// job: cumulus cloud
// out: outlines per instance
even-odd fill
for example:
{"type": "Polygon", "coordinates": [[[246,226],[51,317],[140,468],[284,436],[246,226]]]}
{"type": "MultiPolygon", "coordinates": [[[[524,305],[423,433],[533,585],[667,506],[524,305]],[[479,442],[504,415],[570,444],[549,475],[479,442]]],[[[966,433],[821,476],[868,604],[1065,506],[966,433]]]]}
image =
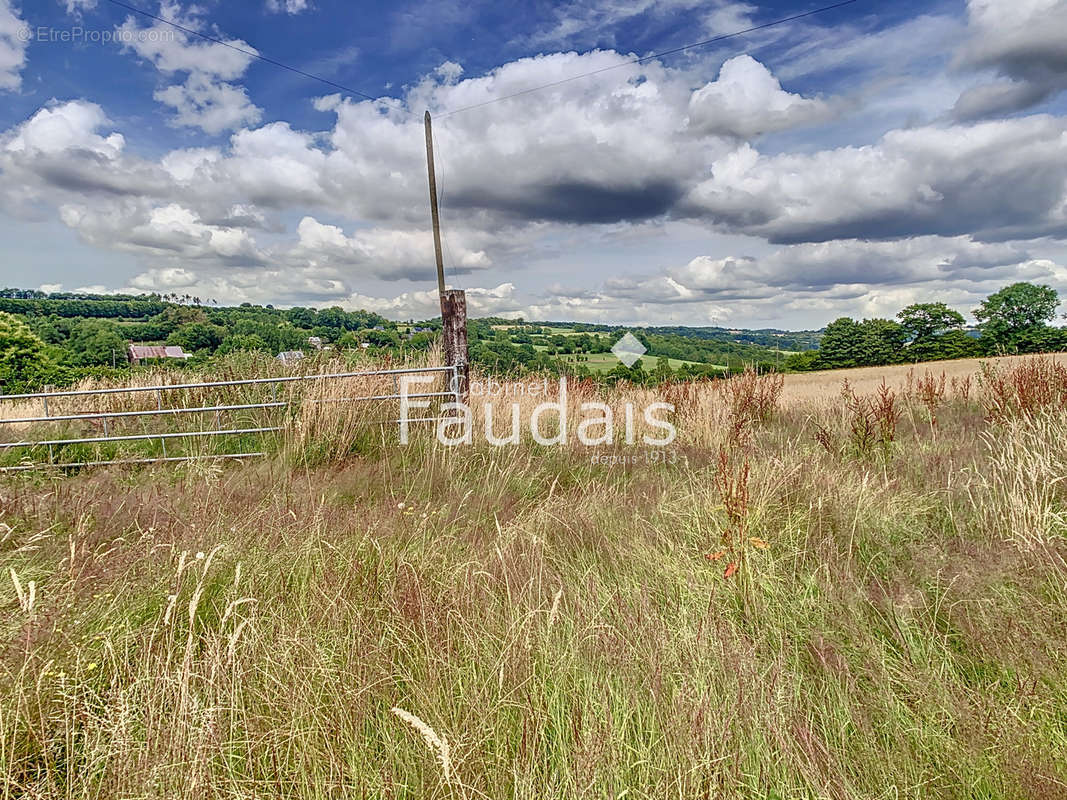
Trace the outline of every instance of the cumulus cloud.
{"type": "Polygon", "coordinates": [[[26,35],[27,27],[25,22],[19,15],[18,9],[11,0],[0,0],[0,91],[9,91],[18,90],[21,86],[21,71],[26,61],[27,39],[26,35]]]}
{"type": "MultiPolygon", "coordinates": [[[[198,127],[211,135],[259,122],[263,111],[251,102],[244,88],[234,85],[234,81],[242,76],[258,52],[241,39],[221,39],[225,44],[200,39],[157,20],[146,27],[131,16],[117,29],[125,49],[153,64],[160,73],[172,80],[179,72],[186,75],[184,82],[167,85],[154,94],[156,100],[174,109],[176,113],[171,122],[175,126],[198,127]]],[[[192,5],[185,14],[178,3],[163,0],[160,4],[159,16],[194,31],[201,31],[204,27],[198,7],[192,5]]]]}
{"type": "Polygon", "coordinates": [[[23,215],[37,203],[56,208],[68,199],[94,195],[119,203],[151,196],[161,187],[160,172],[151,165],[125,155],[125,136],[115,131],[107,132],[109,125],[106,115],[98,105],[82,101],[59,103],[52,101],[24,122],[0,136],[0,172],[5,176],[0,185],[0,206],[17,216],[23,215]]]}
{"type": "Polygon", "coordinates": [[[972,119],[1019,111],[1040,103],[1067,88],[1067,0],[967,0],[970,38],[957,57],[958,65],[967,68],[993,71],[999,79],[969,89],[961,95],[953,111],[958,119],[972,119]]]}
{"type": "Polygon", "coordinates": [[[781,84],[764,65],[746,54],[726,61],[722,66],[717,80],[710,82],[693,93],[689,102],[689,127],[696,133],[729,136],[748,140],[761,134],[826,120],[834,114],[831,105],[818,98],[806,98],[783,90],[781,84]]]}
{"type": "MultiPolygon", "coordinates": [[[[392,298],[369,296],[356,293],[347,298],[342,304],[347,307],[370,310],[392,319],[425,319],[440,315],[440,301],[436,289],[423,291],[406,292],[392,298]]],[[[470,316],[497,316],[514,318],[524,314],[525,310],[512,283],[505,283],[489,288],[475,287],[464,289],[470,316]]]]}
{"type": "Polygon", "coordinates": [[[791,93],[760,63],[746,56],[728,61],[715,80],[694,90],[690,75],[653,62],[636,66],[616,52],[560,53],[521,59],[470,79],[448,61],[396,98],[357,102],[331,95],[314,103],[334,118],[323,130],[301,130],[284,121],[257,125],[254,108],[236,81],[248,66],[246,57],[207,50],[195,55],[211,68],[196,70],[187,50],[152,42],[136,54],[155,64],[171,83],[158,93],[186,122],[213,131],[237,130],[214,146],[183,148],[148,159],[93,102],[52,102],[0,136],[0,205],[20,215],[29,207],[50,212],[93,246],[133,253],[143,265],[135,285],[209,296],[230,302],[371,303],[405,318],[437,301],[433,293],[392,296],[365,286],[432,276],[432,245],[428,230],[422,108],[433,110],[446,231],[457,274],[487,274],[477,295],[485,311],[531,317],[698,322],[760,314],[804,300],[811,316],[859,303],[883,303],[923,285],[956,289],[1016,275],[1044,275],[1056,263],[1014,241],[1067,235],[1067,120],[1049,115],[971,124],[920,125],[891,131],[872,144],[796,153],[761,152],[749,138],[824,118],[836,102],[791,93]],[[553,247],[553,255],[582,275],[582,256],[566,249],[604,231],[671,227],[749,236],[761,247],[714,250],[657,274],[607,281],[600,288],[522,295],[509,273],[553,247]],[[617,66],[610,84],[578,81],[452,116],[446,112],[590,70],[617,66]],[[210,102],[212,86],[230,86],[238,94],[232,106],[210,102]],[[792,245],[772,254],[761,239],[792,245]],[[192,85],[208,94],[202,103],[186,92],[192,85]]]}
{"type": "MultiPolygon", "coordinates": [[[[309,216],[302,219],[297,228],[299,242],[284,256],[292,263],[335,268],[358,267],[362,275],[395,280],[402,277],[416,280],[428,273],[428,254],[433,252],[432,234],[427,230],[401,230],[382,228],[363,229],[353,236],[346,236],[340,227],[321,223],[309,216]]],[[[491,261],[484,249],[476,249],[467,241],[472,236],[462,230],[450,234],[450,252],[454,260],[453,265],[457,275],[491,267],[491,261]]]]}
{"type": "Polygon", "coordinates": [[[171,123],[177,126],[198,127],[210,134],[216,134],[246,125],[257,123],[262,118],[262,110],[251,103],[244,88],[225,83],[212,81],[202,74],[191,74],[184,84],[172,85],[156,92],[154,96],[156,100],[175,109],[176,114],[171,123]]]}
{"type": "Polygon", "coordinates": [[[948,238],[929,236],[899,242],[869,242],[854,240],[788,246],[761,256],[699,256],[682,265],[665,269],[654,275],[639,275],[607,280],[598,289],[581,289],[557,286],[527,307],[527,319],[588,320],[602,319],[649,324],[719,324],[726,322],[776,326],[821,324],[837,316],[891,316],[906,305],[936,297],[966,312],[1006,281],[1029,280],[1067,287],[1067,266],[1055,260],[1035,257],[1019,244],[984,244],[965,237],[948,238]]]}
{"type": "Polygon", "coordinates": [[[243,266],[264,265],[267,261],[249,233],[242,229],[206,223],[195,212],[176,203],[145,209],[133,225],[131,219],[117,220],[109,213],[87,205],[67,204],[59,210],[63,222],[77,231],[88,242],[99,245],[109,243],[121,250],[140,253],[150,257],[177,261],[204,260],[213,265],[234,265],[243,266]]]}
{"type": "Polygon", "coordinates": [[[982,239],[1025,238],[1067,234],[1067,163],[1062,156],[1067,139],[1067,123],[1060,117],[1036,116],[964,126],[931,126],[889,132],[876,145],[841,148],[809,154],[762,155],[747,144],[714,162],[711,177],[695,187],[683,203],[688,213],[704,217],[721,227],[766,237],[773,242],[823,241],[841,238],[891,239],[924,234],[953,235],[972,233],[982,239]]]}

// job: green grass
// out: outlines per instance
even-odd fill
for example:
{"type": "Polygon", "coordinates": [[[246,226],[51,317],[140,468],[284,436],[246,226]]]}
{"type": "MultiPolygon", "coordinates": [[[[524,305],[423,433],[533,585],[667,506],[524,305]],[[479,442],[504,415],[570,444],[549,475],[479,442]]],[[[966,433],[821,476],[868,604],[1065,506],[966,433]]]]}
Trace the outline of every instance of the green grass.
{"type": "MultiPolygon", "coordinates": [[[[579,356],[573,355],[561,355],[557,358],[566,361],[580,363],[588,367],[593,372],[607,372],[613,369],[621,363],[613,353],[599,353],[579,356]]],[[[712,365],[707,365],[695,362],[672,358],[668,359],[671,369],[676,370],[683,365],[710,366],[725,370],[726,366],[712,365]]],[[[660,360],[657,356],[643,355],[641,359],[644,370],[654,370],[660,360]]]]}
{"type": "MultiPolygon", "coordinates": [[[[763,798],[1061,798],[1067,779],[1066,490],[1066,412],[989,424],[974,400],[943,400],[935,430],[918,400],[900,397],[901,418],[893,443],[869,453],[849,445],[854,427],[835,396],[734,428],[744,396],[733,381],[680,410],[676,462],[623,468],[594,465],[585,447],[442,448],[421,437],[404,449],[384,440],[316,467],[296,468],[283,458],[223,469],[210,465],[7,478],[0,485],[0,609],[0,797],[763,798]],[[449,772],[423,735],[391,711],[396,706],[418,717],[449,745],[449,772]],[[818,422],[826,432],[824,447],[812,437],[818,422]],[[727,475],[746,487],[743,496],[728,487],[727,475]],[[36,603],[25,607],[31,579],[36,603]]],[[[604,398],[619,403],[639,396],[619,388],[604,398]]]]}

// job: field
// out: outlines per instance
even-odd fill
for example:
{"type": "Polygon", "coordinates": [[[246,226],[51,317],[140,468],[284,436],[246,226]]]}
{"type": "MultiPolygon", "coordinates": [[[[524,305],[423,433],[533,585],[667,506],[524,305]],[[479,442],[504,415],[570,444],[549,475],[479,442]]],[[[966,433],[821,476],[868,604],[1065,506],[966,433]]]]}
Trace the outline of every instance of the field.
{"type": "MultiPolygon", "coordinates": [[[[570,355],[559,356],[560,361],[577,362],[585,365],[593,372],[606,373],[619,366],[621,362],[613,353],[598,353],[580,356],[570,355]]],[[[642,367],[647,371],[654,370],[659,360],[656,356],[641,356],[642,367]]],[[[684,365],[698,363],[679,359],[668,359],[671,369],[675,370],[684,365]]]]}
{"type": "MultiPolygon", "coordinates": [[[[537,445],[524,430],[518,445],[442,447],[425,432],[403,447],[383,428],[365,428],[337,404],[292,420],[277,456],[247,464],[96,470],[67,475],[24,473],[0,479],[0,798],[948,798],[1062,798],[1067,792],[1067,368],[1049,358],[1006,362],[979,380],[974,363],[786,376],[646,387],[576,384],[567,397],[573,418],[593,399],[618,411],[662,400],[676,405],[677,440],[667,447],[624,444],[621,429],[601,447],[537,445]]],[[[482,420],[489,400],[474,397],[474,417],[482,420]]],[[[519,411],[528,420],[534,400],[525,397],[519,411]]]]}
{"type": "MultiPolygon", "coordinates": [[[[914,365],[898,365],[844,369],[830,371],[789,374],[785,376],[785,389],[783,400],[787,402],[803,402],[822,399],[830,387],[839,388],[846,379],[858,393],[873,393],[883,381],[898,391],[907,391],[909,382],[914,385],[916,379],[927,374],[938,377],[943,373],[947,381],[968,379],[976,381],[984,363],[1005,371],[1029,360],[1027,356],[1005,356],[982,359],[963,359],[922,363],[914,365]]],[[[1043,356],[1047,360],[1060,364],[1067,364],[1067,354],[1059,353],[1043,356]]]]}

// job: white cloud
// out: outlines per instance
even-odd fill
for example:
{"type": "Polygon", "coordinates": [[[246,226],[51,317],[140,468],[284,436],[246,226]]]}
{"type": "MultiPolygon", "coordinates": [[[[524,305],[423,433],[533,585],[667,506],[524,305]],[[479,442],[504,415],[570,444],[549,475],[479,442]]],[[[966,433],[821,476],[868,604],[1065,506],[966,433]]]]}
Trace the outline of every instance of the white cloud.
{"type": "Polygon", "coordinates": [[[1062,157],[1067,139],[1067,121],[1058,117],[1036,116],[964,126],[931,126],[890,132],[875,145],[841,148],[809,154],[764,156],[746,144],[712,164],[712,177],[695,187],[685,202],[691,213],[706,217],[722,228],[764,236],[776,242],[820,241],[854,237],[889,239],[919,234],[954,235],[972,233],[982,238],[1003,239],[1067,234],[1067,162],[1062,157]]]}
{"type": "Polygon", "coordinates": [[[96,7],[98,0],[60,0],[65,6],[67,14],[72,15],[76,15],[85,10],[90,10],[96,7]]]}
{"type": "MultiPolygon", "coordinates": [[[[257,123],[262,117],[262,110],[251,102],[244,88],[231,83],[243,75],[258,53],[252,46],[239,39],[228,39],[215,35],[223,44],[198,38],[159,21],[143,27],[132,15],[118,29],[125,51],[131,51],[154,65],[164,75],[171,79],[178,73],[188,73],[184,82],[172,84],[157,91],[154,96],[156,100],[174,109],[177,115],[170,121],[175,126],[198,127],[211,135],[257,123]]],[[[192,5],[184,16],[178,3],[161,0],[159,16],[194,31],[201,31],[204,27],[199,15],[203,11],[192,5]]]]}
{"type": "Polygon", "coordinates": [[[764,153],[744,139],[821,118],[832,102],[788,92],[762,64],[748,57],[730,60],[715,80],[694,92],[690,74],[654,63],[635,65],[616,52],[554,54],[516,61],[471,79],[447,63],[411,87],[403,98],[364,103],[328,96],[314,104],[336,118],[323,130],[299,130],[284,121],[253,127],[256,109],[230,77],[248,67],[205,52],[210,70],[192,70],[186,51],[159,48],[138,54],[157,64],[171,85],[158,93],[186,123],[212,131],[237,130],[216,146],[178,149],[157,158],[141,156],[143,142],[128,142],[99,106],[85,101],[53,102],[0,136],[0,204],[18,214],[28,207],[53,213],[93,247],[133,254],[139,265],[135,283],[237,302],[371,303],[398,316],[428,316],[437,299],[433,291],[392,296],[385,284],[432,277],[432,245],[428,230],[422,108],[433,110],[446,234],[457,273],[477,274],[485,289],[469,290],[485,312],[557,319],[651,320],[710,324],[714,319],[772,319],[776,306],[794,319],[879,306],[923,287],[968,295],[1012,276],[1059,274],[1061,259],[1015,240],[1067,236],[1067,120],[1046,115],[969,125],[942,123],[894,130],[869,146],[764,153]],[[685,226],[692,236],[686,241],[661,240],[678,265],[654,274],[638,241],[611,266],[592,244],[611,231],[652,231],[685,226]],[[452,116],[442,113],[590,70],[617,66],[610,81],[575,82],[452,116]],[[561,275],[601,288],[540,292],[535,271],[515,273],[534,261],[561,275]],[[709,228],[754,246],[708,248],[709,228]],[[606,282],[591,277],[592,270],[640,273],[606,282]],[[215,86],[231,87],[236,94],[213,104],[215,86]],[[762,239],[795,245],[774,251],[762,239]],[[194,85],[205,93],[202,102],[186,91],[194,85]]]}
{"type": "MultiPolygon", "coordinates": [[[[392,319],[425,319],[440,315],[440,301],[436,289],[403,293],[393,298],[369,296],[356,293],[347,298],[342,305],[349,308],[370,310],[392,319]]],[[[515,285],[511,283],[504,283],[495,287],[487,288],[474,287],[465,289],[469,316],[492,316],[515,317],[523,315],[526,310],[516,295],[515,285]]]]}
{"type": "Polygon", "coordinates": [[[890,317],[907,304],[937,298],[967,313],[983,298],[1010,281],[1031,280],[1067,289],[1067,262],[1035,257],[1017,245],[985,245],[964,237],[919,237],[901,242],[867,242],[852,240],[789,246],[764,256],[696,257],[680,267],[666,269],[656,275],[611,279],[595,290],[553,287],[546,296],[532,302],[524,314],[531,320],[607,320],[651,324],[730,324],[779,327],[820,326],[839,316],[890,317]]]}
{"type": "Polygon", "coordinates": [[[279,13],[284,12],[291,15],[295,15],[304,12],[310,8],[309,0],[267,0],[266,4],[267,10],[273,13],[279,13]]]}
{"type": "Polygon", "coordinates": [[[143,209],[137,219],[116,220],[111,214],[94,207],[71,203],[60,208],[60,219],[90,243],[99,244],[109,243],[118,249],[142,254],[160,261],[205,260],[210,267],[221,265],[253,266],[266,264],[266,259],[247,230],[204,222],[197,213],[176,203],[143,209]]]}
{"type": "Polygon", "coordinates": [[[259,122],[263,111],[251,103],[244,88],[225,83],[212,82],[206,76],[194,73],[182,84],[175,84],[157,91],[154,96],[158,101],[174,108],[177,113],[171,123],[177,126],[198,127],[211,135],[259,122]]]}
{"type": "Polygon", "coordinates": [[[21,88],[21,72],[26,62],[26,53],[29,29],[26,23],[19,15],[19,11],[12,0],[0,0],[0,91],[13,91],[21,88]]]}
{"type": "Polygon", "coordinates": [[[447,83],[454,83],[461,76],[464,71],[463,67],[459,64],[450,60],[446,60],[435,69],[435,73],[443,79],[447,83]]]}
{"type": "Polygon", "coordinates": [[[689,102],[689,129],[704,135],[715,134],[747,139],[766,133],[827,120],[834,112],[830,105],[819,98],[807,98],[784,91],[780,83],[764,65],[746,54],[726,61],[722,66],[717,80],[710,82],[693,93],[689,102]]]}
{"type": "Polygon", "coordinates": [[[82,101],[73,101],[63,104],[54,103],[40,110],[15,130],[14,135],[3,137],[3,147],[8,153],[43,154],[55,154],[67,151],[88,151],[107,159],[115,159],[124,148],[125,140],[121,133],[114,132],[104,138],[95,132],[109,123],[102,109],[98,105],[82,101]]]}
{"type": "Polygon", "coordinates": [[[614,44],[616,28],[621,25],[643,17],[647,19],[666,18],[681,12],[699,10],[704,14],[707,30],[715,34],[730,32],[751,26],[751,12],[755,10],[752,4],[723,0],[619,0],[580,0],[557,5],[551,24],[527,37],[525,41],[528,46],[541,46],[547,44],[568,46],[589,45],[605,42],[614,44]]]}
{"type": "MultiPolygon", "coordinates": [[[[157,20],[149,26],[139,25],[139,19],[130,16],[117,29],[126,50],[131,50],[164,73],[186,72],[210,75],[223,80],[233,80],[242,76],[258,51],[249,44],[239,39],[231,39],[215,34],[225,45],[195,37],[157,20]]],[[[160,3],[159,16],[196,31],[201,31],[204,27],[198,7],[191,6],[188,14],[183,14],[180,4],[164,0],[160,3]]]]}
{"type": "MultiPolygon", "coordinates": [[[[323,224],[309,216],[301,220],[297,229],[299,242],[284,256],[290,263],[340,269],[347,267],[359,267],[363,277],[370,276],[394,280],[401,277],[417,279],[428,274],[427,256],[433,252],[432,234],[427,230],[402,230],[383,228],[364,229],[349,238],[338,226],[323,224]]],[[[466,273],[491,267],[491,260],[485,251],[468,242],[478,237],[462,231],[450,231],[450,253],[455,260],[454,267],[457,273],[466,273]]]]}

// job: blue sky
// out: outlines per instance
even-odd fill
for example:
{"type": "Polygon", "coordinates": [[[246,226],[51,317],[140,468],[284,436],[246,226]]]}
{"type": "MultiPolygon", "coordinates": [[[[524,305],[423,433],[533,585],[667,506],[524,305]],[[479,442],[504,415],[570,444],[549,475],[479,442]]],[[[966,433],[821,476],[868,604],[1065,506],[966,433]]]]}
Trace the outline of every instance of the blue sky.
{"type": "Polygon", "coordinates": [[[913,301],[941,299],[965,312],[1007,281],[1032,280],[1067,289],[1067,0],[993,0],[886,4],[862,0],[837,10],[635,66],[631,59],[817,8],[821,4],[654,0],[558,3],[456,2],[369,4],[307,0],[129,3],[203,33],[365,93],[369,101],[179,31],[103,0],[0,0],[0,282],[12,286],[187,293],[220,301],[367,307],[397,318],[432,316],[436,304],[422,145],[422,111],[435,114],[449,283],[467,289],[475,313],[627,323],[817,327],[840,315],[885,316],[913,301]],[[602,74],[450,116],[454,109],[607,66],[602,74]]]}

